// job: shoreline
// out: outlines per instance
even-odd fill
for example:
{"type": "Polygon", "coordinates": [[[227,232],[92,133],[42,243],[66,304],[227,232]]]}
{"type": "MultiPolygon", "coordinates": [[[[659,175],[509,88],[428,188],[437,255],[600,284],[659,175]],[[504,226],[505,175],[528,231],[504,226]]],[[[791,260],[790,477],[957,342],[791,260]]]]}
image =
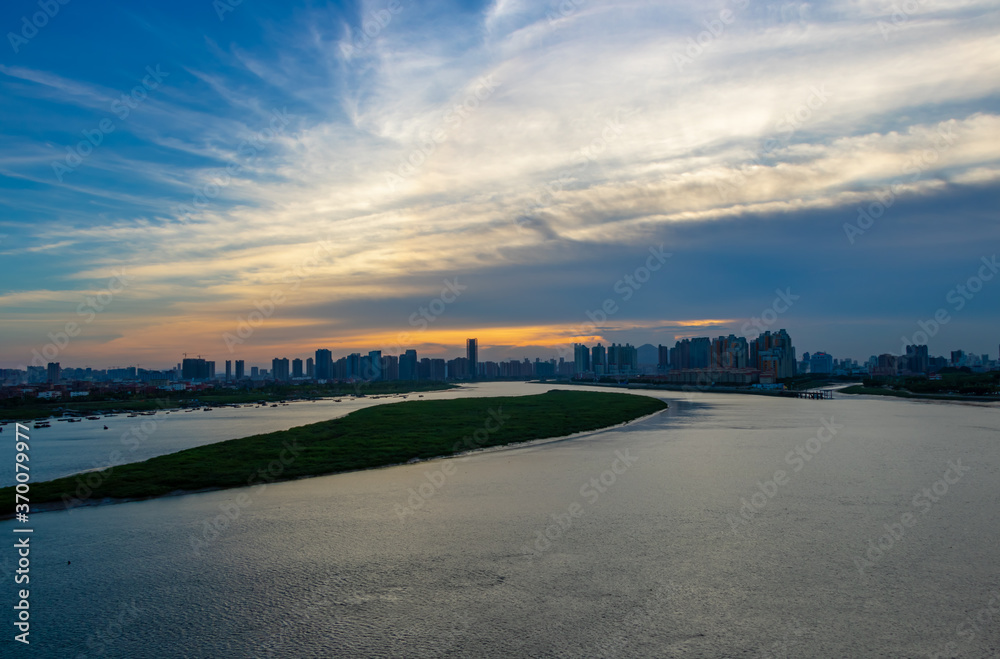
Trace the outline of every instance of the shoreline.
{"type": "MultiPolygon", "coordinates": [[[[664,408],[651,413],[623,422],[592,430],[582,431],[562,436],[527,440],[500,445],[479,448],[412,461],[396,463],[323,474],[309,475],[283,480],[277,480],[273,483],[287,483],[303,480],[401,467],[410,465],[437,462],[446,460],[463,459],[480,454],[495,453],[579,439],[635,424],[664,413],[669,409],[664,408]]],[[[178,490],[165,494],[145,497],[89,499],[67,508],[62,502],[47,502],[32,507],[31,513],[56,512],[81,508],[115,505],[229,490],[241,490],[254,485],[232,487],[217,486],[193,490],[178,490]]],[[[14,519],[14,514],[0,514],[0,521],[14,519]]],[[[79,474],[93,473],[92,471],[79,474]]]]}
{"type": "MultiPolygon", "coordinates": [[[[140,415],[148,412],[192,410],[207,407],[228,407],[248,405],[267,405],[284,403],[317,401],[334,398],[392,396],[445,391],[460,388],[459,384],[426,381],[426,387],[416,383],[398,388],[364,385],[359,388],[351,387],[341,390],[315,390],[317,395],[309,396],[297,391],[243,390],[239,391],[211,390],[200,392],[185,392],[187,397],[167,395],[139,400],[112,400],[100,401],[72,400],[44,403],[39,406],[12,407],[0,409],[0,426],[15,423],[27,424],[64,418],[66,411],[83,419],[87,416],[104,416],[135,413],[140,415]],[[19,409],[30,416],[13,416],[19,409]],[[181,405],[182,400],[192,404],[181,405]]],[[[302,387],[310,385],[292,385],[302,387]]]]}
{"type": "MultiPolygon", "coordinates": [[[[846,390],[860,385],[849,383],[818,387],[814,390],[829,390],[847,396],[875,396],[913,400],[928,400],[944,402],[957,402],[1000,403],[1000,397],[989,397],[958,394],[920,394],[909,392],[897,392],[888,390],[855,392],[846,390]]],[[[682,393],[696,392],[701,393],[736,394],[767,396],[778,398],[792,398],[776,391],[756,390],[734,387],[702,387],[682,385],[639,384],[593,383],[569,382],[571,385],[654,391],[670,391],[682,393]]],[[[806,390],[783,390],[787,391],[808,391],[806,390]]]]}
{"type": "MultiPolygon", "coordinates": [[[[409,401],[390,405],[391,411],[379,406],[357,410],[347,416],[270,433],[206,445],[100,471],[86,472],[35,484],[31,491],[44,490],[37,503],[31,503],[31,512],[49,512],[80,507],[138,501],[256,485],[255,478],[268,470],[267,483],[384,468],[433,460],[461,458],[477,452],[568,440],[632,423],[669,409],[667,403],[657,398],[624,393],[555,390],[530,396],[468,398],[439,401],[409,401]],[[79,479],[82,474],[98,476],[92,487],[79,479]],[[557,431],[563,427],[579,429],[568,434],[557,431]],[[605,420],[596,416],[596,408],[609,416],[605,420]]],[[[14,518],[13,505],[0,514],[0,519],[14,518]]]]}

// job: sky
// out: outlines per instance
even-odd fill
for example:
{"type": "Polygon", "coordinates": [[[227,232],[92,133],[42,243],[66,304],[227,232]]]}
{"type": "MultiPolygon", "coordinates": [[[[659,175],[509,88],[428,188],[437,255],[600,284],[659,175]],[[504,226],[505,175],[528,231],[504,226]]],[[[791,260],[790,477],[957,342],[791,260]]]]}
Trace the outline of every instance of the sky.
{"type": "Polygon", "coordinates": [[[861,359],[925,342],[933,355],[960,349],[998,357],[1000,280],[996,259],[1000,236],[1000,0],[670,1],[264,2],[260,0],[155,0],[135,5],[88,0],[8,0],[0,18],[0,367],[21,368],[42,356],[65,366],[172,367],[185,354],[266,364],[272,358],[414,348],[422,356],[458,356],[468,336],[480,339],[480,359],[535,358],[577,341],[670,344],[679,338],[788,330],[798,350],[861,359]]]}

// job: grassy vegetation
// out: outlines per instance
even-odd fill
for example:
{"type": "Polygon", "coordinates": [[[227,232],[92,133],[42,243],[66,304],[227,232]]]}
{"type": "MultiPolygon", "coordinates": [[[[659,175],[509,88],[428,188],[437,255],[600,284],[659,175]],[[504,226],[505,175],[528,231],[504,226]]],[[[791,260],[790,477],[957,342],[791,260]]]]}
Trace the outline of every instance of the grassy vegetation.
{"type": "Polygon", "coordinates": [[[965,370],[947,369],[941,372],[941,379],[933,380],[920,376],[909,376],[889,378],[865,378],[863,384],[842,389],[841,393],[854,394],[882,395],[909,398],[926,398],[948,400],[1000,400],[1000,371],[985,373],[972,373],[965,370]]]}
{"type": "Polygon", "coordinates": [[[964,394],[932,394],[916,393],[904,390],[893,389],[885,387],[873,386],[856,385],[838,390],[838,393],[889,396],[894,397],[918,399],[955,400],[978,401],[1000,400],[1000,397],[995,396],[984,396],[964,394]]]}
{"type": "MultiPolygon", "coordinates": [[[[554,390],[541,395],[428,401],[410,401],[362,409],[342,418],[199,447],[91,474],[86,478],[75,476],[30,485],[31,504],[84,499],[159,497],[176,491],[231,487],[403,463],[415,458],[426,459],[471,449],[560,436],[619,424],[667,408],[659,399],[622,393],[554,390]]],[[[14,487],[0,488],[0,514],[9,515],[14,511],[14,487]]]]}
{"type": "Polygon", "coordinates": [[[85,413],[99,414],[113,410],[126,411],[144,411],[182,406],[186,403],[193,405],[247,404],[260,401],[271,402],[294,399],[302,399],[343,396],[358,394],[371,395],[433,391],[453,388],[457,385],[440,382],[391,381],[354,384],[335,384],[273,385],[259,389],[243,390],[213,389],[202,392],[158,392],[157,397],[116,396],[84,397],[65,401],[41,402],[36,399],[8,399],[0,403],[0,420],[26,420],[43,419],[60,414],[63,408],[85,413]]]}

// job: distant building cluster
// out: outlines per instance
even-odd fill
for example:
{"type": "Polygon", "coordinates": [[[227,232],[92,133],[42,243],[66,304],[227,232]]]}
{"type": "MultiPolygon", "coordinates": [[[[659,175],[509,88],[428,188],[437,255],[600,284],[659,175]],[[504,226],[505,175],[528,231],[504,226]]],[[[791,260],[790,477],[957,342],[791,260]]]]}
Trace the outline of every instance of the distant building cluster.
{"type": "Polygon", "coordinates": [[[775,333],[766,331],[753,340],[733,335],[710,338],[706,337],[688,338],[677,341],[673,347],[656,346],[655,365],[639,357],[639,351],[630,345],[620,346],[614,344],[606,349],[600,344],[591,348],[581,344],[574,345],[574,373],[579,378],[623,377],[646,375],[668,384],[716,384],[735,385],[770,384],[796,375],[795,349],[786,330],[782,329],[775,333]]]}
{"type": "Polygon", "coordinates": [[[675,385],[770,386],[797,375],[811,374],[836,376],[885,377],[924,375],[933,379],[944,369],[959,369],[977,372],[1000,370],[1000,360],[990,360],[989,355],[955,350],[948,356],[931,356],[926,345],[907,345],[903,355],[880,354],[863,363],[850,359],[838,359],[825,352],[804,353],[799,361],[789,333],[784,328],[775,332],[765,331],[753,339],[734,336],[684,338],[669,346],[618,344],[573,344],[571,356],[543,360],[481,361],[476,338],[466,340],[465,355],[451,359],[419,357],[416,350],[405,350],[400,354],[383,354],[381,350],[348,354],[335,359],[331,349],[318,349],[312,358],[272,358],[270,368],[252,365],[248,368],[244,359],[227,360],[219,371],[215,361],[186,355],[174,368],[163,370],[144,369],[137,366],[102,369],[62,367],[58,361],[22,369],[0,369],[0,398],[35,396],[42,398],[71,398],[97,392],[154,392],[158,390],[183,390],[217,386],[258,387],[271,383],[324,382],[569,379],[586,380],[626,380],[634,378],[675,385]]]}

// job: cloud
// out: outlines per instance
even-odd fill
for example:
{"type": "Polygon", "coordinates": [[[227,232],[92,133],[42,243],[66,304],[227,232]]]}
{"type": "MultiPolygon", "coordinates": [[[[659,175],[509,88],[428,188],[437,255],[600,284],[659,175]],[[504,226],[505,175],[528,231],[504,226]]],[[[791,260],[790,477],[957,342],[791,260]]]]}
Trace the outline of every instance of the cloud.
{"type": "MultiPolygon", "coordinates": [[[[639,253],[683,225],[706,227],[779,219],[804,222],[828,212],[850,220],[888,184],[901,199],[928,200],[952,194],[957,186],[995,187],[1000,169],[1000,112],[994,91],[1000,70],[996,2],[926,3],[900,17],[877,2],[786,3],[594,2],[539,6],[517,0],[498,0],[467,12],[457,5],[403,6],[363,48],[341,49],[346,34],[383,5],[366,3],[353,16],[333,10],[306,9],[237,47],[198,43],[209,54],[184,67],[166,65],[176,76],[111,140],[61,185],[52,179],[47,162],[58,149],[30,139],[22,153],[0,155],[0,171],[21,185],[50,189],[43,202],[34,191],[16,192],[2,202],[11,213],[35,220],[17,228],[29,251],[55,256],[91,249],[90,259],[38,285],[48,289],[101,276],[111,266],[126,264],[138,280],[129,298],[198,312],[182,330],[192,333],[197,320],[218,328],[249,304],[282,285],[323,244],[334,246],[296,288],[296,309],[373,300],[404,312],[448,275],[520,271],[540,289],[563,290],[552,265],[575,272],[591,268],[603,286],[614,284],[627,260],[620,252],[639,253]],[[244,145],[268,131],[269,116],[284,107],[291,121],[251,150],[244,145]],[[720,23],[722,8],[732,11],[732,21],[720,23]]],[[[61,73],[6,66],[0,72],[93,111],[107,106],[113,85],[77,81],[61,73]]],[[[689,308],[655,318],[730,316],[732,311],[689,308]]],[[[301,341],[326,340],[306,316],[301,341]]],[[[750,249],[765,250],[776,235],[764,228],[750,249]]],[[[570,308],[585,309],[593,302],[577,288],[570,308]]],[[[515,322],[510,327],[567,325],[547,316],[544,323],[515,322]]],[[[840,223],[831,223],[830,240],[843,240],[840,223]]],[[[548,330],[523,341],[551,340],[548,330]]],[[[481,312],[489,327],[505,327],[481,312]]],[[[357,333],[380,333],[374,324],[357,333]]]]}

